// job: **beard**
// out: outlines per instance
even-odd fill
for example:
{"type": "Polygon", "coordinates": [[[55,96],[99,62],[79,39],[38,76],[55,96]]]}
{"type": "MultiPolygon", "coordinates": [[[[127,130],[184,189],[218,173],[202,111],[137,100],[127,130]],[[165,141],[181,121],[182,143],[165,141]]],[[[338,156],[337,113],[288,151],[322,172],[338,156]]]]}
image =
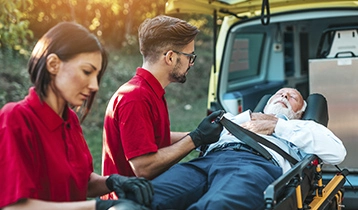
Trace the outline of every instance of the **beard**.
{"type": "Polygon", "coordinates": [[[181,73],[180,70],[182,67],[181,62],[180,64],[180,60],[178,57],[177,62],[177,63],[174,67],[172,71],[171,71],[169,75],[170,79],[170,81],[175,82],[181,83],[185,83],[186,81],[186,75],[189,69],[190,69],[190,65],[188,68],[185,73],[181,73]]]}
{"type": "Polygon", "coordinates": [[[268,104],[266,106],[264,110],[265,115],[266,114],[285,115],[288,119],[292,120],[293,119],[300,119],[299,112],[294,112],[292,109],[292,107],[288,101],[284,98],[278,98],[273,101],[272,101],[268,104]],[[287,107],[283,106],[284,103],[287,107]]]}

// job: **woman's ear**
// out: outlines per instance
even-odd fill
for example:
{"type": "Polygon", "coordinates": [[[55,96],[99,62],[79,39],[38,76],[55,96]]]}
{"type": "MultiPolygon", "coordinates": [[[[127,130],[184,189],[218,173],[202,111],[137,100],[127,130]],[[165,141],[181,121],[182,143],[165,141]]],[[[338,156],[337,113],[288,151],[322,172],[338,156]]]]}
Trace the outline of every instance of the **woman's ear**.
{"type": "Polygon", "coordinates": [[[53,53],[47,56],[46,65],[47,69],[49,73],[54,75],[57,74],[57,73],[59,69],[61,60],[59,58],[56,54],[53,53]]]}

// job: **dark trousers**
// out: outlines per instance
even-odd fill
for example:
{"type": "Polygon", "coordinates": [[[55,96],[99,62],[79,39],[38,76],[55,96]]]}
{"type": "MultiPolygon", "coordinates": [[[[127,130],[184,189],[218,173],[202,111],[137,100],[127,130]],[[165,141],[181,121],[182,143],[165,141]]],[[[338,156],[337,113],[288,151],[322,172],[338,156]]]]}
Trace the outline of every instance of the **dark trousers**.
{"type": "Polygon", "coordinates": [[[258,210],[264,208],[264,197],[263,193],[267,186],[279,177],[282,173],[282,169],[262,157],[246,151],[236,151],[231,150],[227,151],[217,151],[209,154],[204,157],[196,158],[188,162],[175,165],[152,181],[155,193],[152,205],[152,209],[195,209],[202,210],[206,209],[221,210],[229,209],[236,210],[258,210]]]}

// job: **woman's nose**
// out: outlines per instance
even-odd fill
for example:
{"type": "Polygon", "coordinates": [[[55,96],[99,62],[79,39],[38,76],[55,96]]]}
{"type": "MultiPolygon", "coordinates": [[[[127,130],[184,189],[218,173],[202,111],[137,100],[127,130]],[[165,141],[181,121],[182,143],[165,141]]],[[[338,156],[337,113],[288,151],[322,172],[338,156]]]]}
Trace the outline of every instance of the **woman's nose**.
{"type": "Polygon", "coordinates": [[[97,76],[96,76],[94,77],[90,80],[89,87],[89,89],[93,92],[99,91],[97,90],[99,89],[97,76]]]}

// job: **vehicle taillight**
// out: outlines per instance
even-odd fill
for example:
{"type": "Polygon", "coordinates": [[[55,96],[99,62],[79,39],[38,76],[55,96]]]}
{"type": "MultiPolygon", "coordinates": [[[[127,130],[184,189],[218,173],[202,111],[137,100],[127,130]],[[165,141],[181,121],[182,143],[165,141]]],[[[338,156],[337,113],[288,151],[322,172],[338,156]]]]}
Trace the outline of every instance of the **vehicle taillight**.
{"type": "Polygon", "coordinates": [[[237,106],[238,110],[237,108],[239,114],[240,113],[243,111],[242,108],[242,100],[240,97],[237,101],[238,107],[237,106]]]}

